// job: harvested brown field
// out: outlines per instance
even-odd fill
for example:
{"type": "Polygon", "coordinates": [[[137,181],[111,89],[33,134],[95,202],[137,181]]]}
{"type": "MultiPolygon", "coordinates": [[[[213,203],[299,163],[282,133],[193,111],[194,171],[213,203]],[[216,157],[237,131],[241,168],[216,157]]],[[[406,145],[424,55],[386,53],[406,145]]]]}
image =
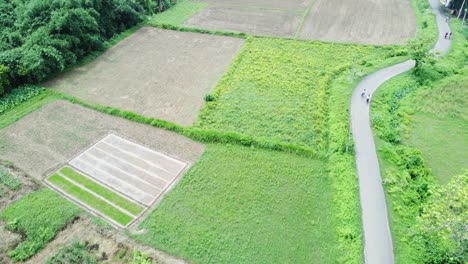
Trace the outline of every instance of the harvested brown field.
{"type": "Polygon", "coordinates": [[[280,37],[296,37],[300,39],[308,39],[328,41],[373,44],[404,44],[407,39],[415,36],[416,30],[416,19],[409,0],[318,0],[258,1],[250,1],[244,0],[235,2],[224,0],[202,0],[210,5],[185,22],[186,26],[238,32],[245,32],[250,34],[280,37]]]}
{"type": "Polygon", "coordinates": [[[107,134],[112,133],[189,164],[193,164],[204,150],[204,145],[193,141],[177,134],[146,125],[136,123],[120,118],[111,116],[98,112],[64,101],[55,101],[28,115],[8,127],[0,130],[0,159],[9,160],[28,174],[40,180],[63,165],[83,151],[106,136],[107,134]]]}
{"type": "Polygon", "coordinates": [[[149,27],[143,27],[90,63],[69,72],[44,84],[44,85],[87,101],[103,105],[110,106],[137,113],[149,117],[157,118],[177,123],[183,125],[191,125],[196,119],[199,110],[204,103],[203,96],[212,90],[244,43],[243,39],[158,29],[149,27]]]}
{"type": "Polygon", "coordinates": [[[244,32],[255,35],[260,35],[280,37],[294,37],[301,23],[302,18],[307,9],[313,2],[313,0],[285,1],[268,1],[264,0],[258,1],[248,1],[244,0],[235,2],[223,0],[205,0],[209,5],[184,23],[185,26],[237,32],[244,32]]]}
{"type": "Polygon", "coordinates": [[[346,42],[372,44],[404,44],[408,38],[414,37],[416,33],[416,20],[415,15],[409,0],[375,0],[371,1],[365,0],[317,0],[305,21],[299,37],[303,39],[314,39],[328,41],[346,42]]]}

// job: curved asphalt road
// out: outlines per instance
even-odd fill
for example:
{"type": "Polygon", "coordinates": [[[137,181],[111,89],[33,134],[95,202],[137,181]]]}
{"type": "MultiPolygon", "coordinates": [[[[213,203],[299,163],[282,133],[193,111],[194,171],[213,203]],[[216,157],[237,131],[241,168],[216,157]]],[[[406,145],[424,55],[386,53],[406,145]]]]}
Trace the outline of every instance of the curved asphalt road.
{"type": "MultiPolygon", "coordinates": [[[[394,260],[392,240],[387,215],[387,211],[384,192],[381,180],[379,165],[372,133],[370,125],[369,110],[369,106],[361,96],[363,89],[366,89],[367,94],[373,94],[383,83],[391,78],[407,71],[413,68],[415,64],[414,60],[410,60],[405,62],[383,69],[370,75],[361,81],[353,93],[351,103],[351,124],[355,148],[357,172],[359,177],[360,195],[364,237],[364,251],[365,263],[370,264],[393,264],[394,260]]],[[[445,21],[445,16],[443,13],[443,8],[438,0],[429,0],[435,14],[439,32],[438,40],[433,50],[441,55],[447,53],[450,47],[451,41],[444,38],[446,32],[451,31],[448,25],[445,21]]]]}

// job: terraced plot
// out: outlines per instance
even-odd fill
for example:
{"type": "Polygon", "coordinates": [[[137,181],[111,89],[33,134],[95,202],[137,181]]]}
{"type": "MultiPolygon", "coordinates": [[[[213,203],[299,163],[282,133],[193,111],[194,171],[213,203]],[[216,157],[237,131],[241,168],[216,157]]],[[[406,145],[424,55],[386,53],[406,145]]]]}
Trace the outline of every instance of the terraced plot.
{"type": "Polygon", "coordinates": [[[187,164],[112,134],[110,134],[69,162],[69,165],[47,178],[46,182],[53,188],[77,203],[98,215],[121,227],[127,226],[153,204],[171,185],[175,180],[185,169],[187,164]]]}

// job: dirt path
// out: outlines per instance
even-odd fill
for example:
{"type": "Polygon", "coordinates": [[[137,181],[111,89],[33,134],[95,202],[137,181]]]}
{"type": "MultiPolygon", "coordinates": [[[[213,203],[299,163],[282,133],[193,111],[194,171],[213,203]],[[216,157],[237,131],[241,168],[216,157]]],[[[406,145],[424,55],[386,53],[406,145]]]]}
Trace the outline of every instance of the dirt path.
{"type": "MultiPolygon", "coordinates": [[[[355,147],[357,172],[359,177],[360,195],[362,214],[364,238],[364,249],[365,263],[372,264],[376,263],[381,264],[390,263],[394,263],[393,248],[391,234],[388,221],[384,190],[381,181],[380,170],[374,143],[372,132],[370,125],[369,106],[361,96],[363,90],[372,95],[384,82],[395,76],[405,72],[413,68],[415,64],[414,60],[410,60],[405,62],[383,69],[369,76],[362,81],[353,92],[351,103],[351,124],[355,147]]],[[[439,32],[438,40],[433,50],[442,55],[447,53],[450,47],[451,41],[444,39],[445,32],[451,31],[446,21],[438,0],[429,0],[436,15],[439,32]]]]}

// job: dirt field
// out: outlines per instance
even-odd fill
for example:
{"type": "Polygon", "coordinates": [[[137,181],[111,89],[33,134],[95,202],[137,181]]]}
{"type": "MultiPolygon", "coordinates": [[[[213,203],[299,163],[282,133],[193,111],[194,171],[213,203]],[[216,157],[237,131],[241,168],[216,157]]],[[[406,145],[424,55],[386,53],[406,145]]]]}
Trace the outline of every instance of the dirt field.
{"type": "Polygon", "coordinates": [[[415,16],[409,0],[294,0],[282,1],[276,0],[271,2],[266,0],[256,1],[249,1],[245,0],[233,2],[225,0],[204,0],[210,5],[185,22],[186,26],[228,31],[245,32],[250,34],[283,37],[293,37],[298,30],[298,39],[313,39],[326,41],[377,44],[404,44],[407,39],[415,36],[416,28],[415,16]],[[310,13],[307,9],[311,6],[310,13]]]}
{"type": "Polygon", "coordinates": [[[409,0],[317,0],[306,19],[299,37],[305,39],[315,39],[327,41],[331,41],[374,44],[404,44],[408,38],[414,37],[416,33],[416,21],[414,13],[409,0]]]}
{"type": "Polygon", "coordinates": [[[282,37],[293,37],[300,25],[303,14],[312,2],[312,0],[286,1],[278,1],[280,0],[268,1],[264,0],[258,1],[248,1],[244,0],[235,2],[224,0],[208,0],[203,2],[209,3],[208,7],[202,10],[184,23],[185,26],[203,28],[215,30],[221,30],[237,32],[245,32],[249,34],[282,37]]]}
{"type": "Polygon", "coordinates": [[[200,156],[205,146],[174,133],[115,117],[110,116],[63,101],[55,101],[26,116],[14,124],[0,131],[0,159],[9,160],[30,175],[41,180],[111,132],[122,137],[182,161],[190,165],[200,156]]]}
{"type": "Polygon", "coordinates": [[[196,118],[199,110],[204,103],[203,96],[212,90],[244,43],[243,39],[157,29],[148,27],[144,27],[109,50],[92,62],[74,70],[44,84],[45,86],[54,88],[87,101],[131,111],[146,116],[170,121],[183,125],[191,125],[196,118]]]}

